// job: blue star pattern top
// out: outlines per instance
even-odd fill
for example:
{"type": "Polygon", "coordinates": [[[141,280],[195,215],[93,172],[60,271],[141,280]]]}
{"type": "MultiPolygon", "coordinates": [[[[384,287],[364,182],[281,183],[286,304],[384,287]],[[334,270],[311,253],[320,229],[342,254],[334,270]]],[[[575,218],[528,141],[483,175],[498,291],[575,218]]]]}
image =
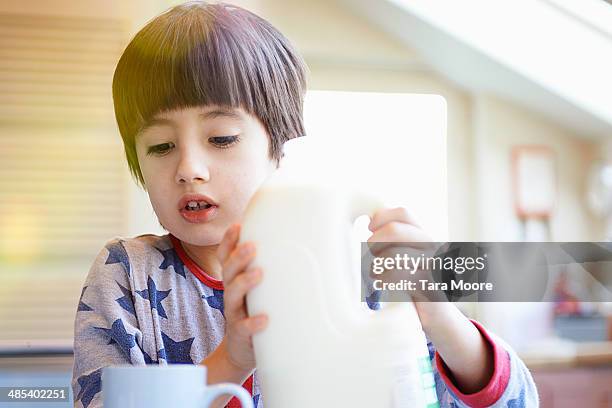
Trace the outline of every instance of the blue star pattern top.
{"type": "Polygon", "coordinates": [[[94,397],[100,393],[101,389],[101,375],[102,369],[98,369],[89,374],[80,376],[77,380],[79,386],[79,390],[75,397],[76,401],[80,401],[84,408],[90,407],[89,406],[94,397]]]}
{"type": "Polygon", "coordinates": [[[108,249],[108,256],[105,264],[121,264],[129,277],[131,270],[129,262],[129,258],[125,249],[123,245],[123,241],[120,240],[118,241],[107,244],[106,248],[108,249]]]}
{"type": "Polygon", "coordinates": [[[518,397],[510,400],[508,401],[507,406],[509,408],[514,408],[521,407],[525,406],[525,391],[523,388],[520,393],[518,397]]]}
{"type": "Polygon", "coordinates": [[[84,294],[87,288],[87,286],[86,286],[84,287],[83,287],[80,298],[79,297],[78,311],[93,311],[93,309],[82,301],[84,294]]]}
{"type": "Polygon", "coordinates": [[[378,310],[380,309],[380,305],[379,301],[381,292],[376,290],[375,290],[368,296],[366,296],[366,302],[368,307],[372,310],[378,310]]]}
{"type": "Polygon", "coordinates": [[[108,328],[95,327],[95,329],[101,330],[108,336],[109,340],[108,345],[117,344],[121,351],[125,356],[131,364],[131,350],[135,345],[135,336],[128,333],[121,319],[117,319],[112,325],[112,327],[107,329],[108,328]]]}
{"type": "Polygon", "coordinates": [[[165,291],[158,291],[155,283],[151,277],[148,277],[147,284],[148,289],[146,289],[139,291],[135,291],[144,299],[149,300],[151,309],[155,309],[157,311],[158,315],[164,318],[168,318],[166,312],[161,302],[168,296],[172,289],[165,291]]]}
{"type": "Polygon", "coordinates": [[[163,354],[163,358],[170,363],[183,364],[195,364],[191,357],[191,349],[194,337],[189,338],[182,341],[175,341],[162,331],[162,338],[164,345],[163,354]]]}
{"type": "MultiPolygon", "coordinates": [[[[225,330],[222,287],[207,286],[189,271],[181,255],[173,248],[170,236],[143,235],[132,239],[115,239],[106,244],[94,261],[85,281],[76,311],[74,347],[74,366],[72,382],[75,407],[102,408],[101,393],[102,388],[101,369],[110,365],[180,364],[198,364],[221,343],[225,330]]],[[[537,393],[527,369],[513,352],[509,351],[511,359],[511,376],[506,391],[493,406],[514,407],[537,406],[537,393]]],[[[442,408],[466,406],[447,388],[433,363],[436,391],[442,408]]],[[[255,372],[251,394],[256,408],[263,408],[265,397],[261,392],[257,372],[255,372]]],[[[375,295],[368,302],[369,308],[378,309],[380,305],[375,295]]],[[[433,359],[434,351],[431,345],[430,351],[433,359]]]]}
{"type": "Polygon", "coordinates": [[[123,295],[122,297],[115,299],[115,300],[124,310],[128,311],[132,315],[136,316],[136,312],[134,308],[134,303],[132,298],[132,294],[130,290],[124,287],[118,282],[116,282],[123,295]]]}
{"type": "Polygon", "coordinates": [[[171,265],[174,272],[183,277],[186,278],[185,269],[185,265],[181,261],[177,253],[173,248],[165,249],[164,250],[156,248],[163,256],[163,260],[159,266],[159,269],[164,270],[168,269],[171,265]]]}
{"type": "Polygon", "coordinates": [[[223,290],[213,289],[213,295],[209,296],[205,295],[201,295],[206,301],[210,307],[219,310],[223,315],[224,311],[223,290]]]}
{"type": "MultiPolygon", "coordinates": [[[[97,408],[102,406],[101,395],[101,371],[105,366],[128,364],[138,365],[153,364],[195,364],[200,362],[220,344],[225,331],[225,321],[223,317],[223,290],[207,286],[191,273],[173,247],[169,236],[146,235],[131,239],[115,239],[106,244],[95,259],[84,284],[76,311],[74,352],[75,359],[72,383],[75,407],[97,408]]],[[[260,395],[259,381],[255,375],[251,392],[253,396],[260,395]]],[[[258,408],[263,407],[263,399],[257,396],[258,408]]]]}

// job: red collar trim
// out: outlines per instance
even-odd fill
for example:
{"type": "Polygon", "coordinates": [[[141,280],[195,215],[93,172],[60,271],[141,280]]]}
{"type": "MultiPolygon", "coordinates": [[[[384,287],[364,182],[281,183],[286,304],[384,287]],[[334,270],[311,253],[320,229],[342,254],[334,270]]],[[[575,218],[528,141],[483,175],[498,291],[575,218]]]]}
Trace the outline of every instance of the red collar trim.
{"type": "Polygon", "coordinates": [[[213,289],[224,290],[223,281],[214,278],[209,275],[193,261],[185,251],[180,241],[175,237],[171,234],[169,234],[174,249],[183,263],[186,265],[190,272],[194,275],[203,283],[209,287],[213,289]]]}

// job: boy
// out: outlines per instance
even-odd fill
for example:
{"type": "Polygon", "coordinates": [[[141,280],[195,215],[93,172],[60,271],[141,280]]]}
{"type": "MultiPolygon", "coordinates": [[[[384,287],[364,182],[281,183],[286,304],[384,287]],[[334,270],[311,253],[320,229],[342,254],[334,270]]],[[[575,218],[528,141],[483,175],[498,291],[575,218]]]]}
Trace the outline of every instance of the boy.
{"type": "MultiPolygon", "coordinates": [[[[153,20],[138,33],[125,50],[114,74],[113,93],[116,115],[130,170],[147,192],[160,223],[171,233],[163,236],[148,235],[110,241],[98,255],[84,284],[75,323],[75,362],[72,382],[76,406],[101,407],[101,368],[116,364],[206,364],[210,383],[228,381],[242,384],[252,394],[255,407],[263,407],[250,337],[266,327],[266,316],[247,316],[244,297],[261,279],[264,272],[249,265],[256,251],[254,243],[239,243],[239,221],[248,201],[260,184],[277,167],[284,141],[303,135],[302,102],[306,87],[304,63],[284,37],[266,21],[241,8],[220,4],[191,3],[177,6],[153,20]]],[[[503,405],[508,407],[537,405],[537,394],[530,374],[515,354],[476,323],[468,320],[449,303],[421,303],[417,305],[424,329],[438,350],[433,353],[437,391],[442,407],[503,405]]],[[[373,233],[370,241],[430,241],[403,208],[374,213],[369,227],[373,233]]],[[[225,406],[229,398],[218,398],[214,406],[225,406]]],[[[228,406],[239,406],[233,399],[228,406]]]]}

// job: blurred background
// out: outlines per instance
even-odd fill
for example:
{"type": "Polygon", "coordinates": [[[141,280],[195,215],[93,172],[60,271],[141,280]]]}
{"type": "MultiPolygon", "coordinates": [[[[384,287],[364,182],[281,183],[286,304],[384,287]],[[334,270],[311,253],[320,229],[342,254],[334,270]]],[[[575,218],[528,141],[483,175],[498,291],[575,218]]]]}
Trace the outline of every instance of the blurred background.
{"type": "MultiPolygon", "coordinates": [[[[455,241],[606,241],[612,236],[612,8],[608,0],[453,1],[433,0],[247,0],[231,2],[256,12],[279,28],[301,52],[310,68],[309,90],[438,94],[447,102],[448,239],[455,241]]],[[[167,0],[29,0],[0,0],[0,385],[70,385],[73,320],[85,276],[95,255],[110,238],[150,232],[161,233],[146,197],[129,176],[113,114],[110,81],[119,56],[133,34],[151,18],[178,2],[167,0]]],[[[610,304],[579,302],[580,282],[558,282],[558,303],[466,304],[461,309],[497,332],[520,352],[536,378],[544,406],[612,406],[612,356],[610,304]]]]}

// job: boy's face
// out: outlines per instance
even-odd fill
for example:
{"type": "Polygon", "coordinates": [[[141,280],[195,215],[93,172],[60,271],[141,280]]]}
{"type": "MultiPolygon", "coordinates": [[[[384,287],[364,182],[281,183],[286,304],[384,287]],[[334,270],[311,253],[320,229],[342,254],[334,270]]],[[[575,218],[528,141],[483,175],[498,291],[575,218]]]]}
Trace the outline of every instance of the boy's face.
{"type": "Polygon", "coordinates": [[[205,246],[218,244],[229,226],[240,220],[248,202],[261,183],[276,167],[276,161],[269,158],[269,136],[259,120],[241,109],[231,109],[214,106],[181,109],[159,113],[136,138],[136,147],[138,159],[152,206],[161,224],[180,240],[193,245],[205,246]],[[199,194],[207,197],[208,204],[194,208],[184,208],[186,194],[199,194]],[[210,208],[206,208],[210,204],[215,204],[210,208]]]}

